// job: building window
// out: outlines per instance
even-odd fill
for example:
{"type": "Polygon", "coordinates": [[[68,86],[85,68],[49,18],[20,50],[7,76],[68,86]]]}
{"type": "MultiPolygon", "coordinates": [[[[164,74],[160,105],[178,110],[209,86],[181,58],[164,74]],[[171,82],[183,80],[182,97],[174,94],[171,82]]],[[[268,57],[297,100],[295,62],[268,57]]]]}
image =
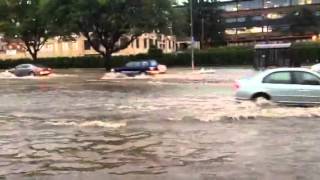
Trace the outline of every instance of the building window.
{"type": "Polygon", "coordinates": [[[236,33],[236,28],[229,28],[225,30],[225,33],[228,35],[235,35],[236,33]]]}
{"type": "Polygon", "coordinates": [[[150,47],[154,45],[154,40],[153,39],[149,39],[149,45],[150,47]]]}
{"type": "Polygon", "coordinates": [[[237,22],[237,19],[235,18],[228,18],[224,21],[227,23],[233,23],[237,22]]]}
{"type": "Polygon", "coordinates": [[[148,43],[147,39],[144,39],[144,49],[147,49],[148,48],[148,44],[146,43],[148,43]]]}
{"type": "Polygon", "coordinates": [[[267,19],[280,19],[284,17],[284,14],[274,13],[271,13],[267,14],[266,18],[267,16],[267,19]]]}
{"type": "Polygon", "coordinates": [[[239,1],[238,8],[238,10],[246,10],[255,9],[259,9],[263,7],[262,2],[261,0],[252,0],[248,1],[239,1]]]}
{"type": "Polygon", "coordinates": [[[169,49],[173,48],[172,47],[172,43],[171,45],[172,41],[170,39],[169,41],[169,49]]]}
{"type": "Polygon", "coordinates": [[[274,8],[288,6],[290,5],[290,0],[266,0],[264,6],[264,8],[274,8]]]}
{"type": "Polygon", "coordinates": [[[237,4],[235,3],[229,3],[223,6],[221,6],[221,10],[222,9],[228,12],[237,11],[237,4]]]}
{"type": "Polygon", "coordinates": [[[292,0],[292,4],[295,5],[301,5],[310,4],[314,4],[319,3],[319,0],[292,0]]]}
{"type": "Polygon", "coordinates": [[[245,22],[246,20],[246,18],[244,17],[239,17],[237,21],[238,22],[245,22]]]}
{"type": "MultiPolygon", "coordinates": [[[[261,33],[263,32],[263,28],[261,27],[253,27],[251,28],[241,27],[239,28],[230,28],[225,30],[225,33],[228,35],[243,34],[248,34],[261,33]]],[[[268,32],[271,32],[272,31],[270,27],[268,28],[268,32]]],[[[265,29],[266,32],[266,27],[264,27],[265,29]]]]}
{"type": "Polygon", "coordinates": [[[137,37],[136,42],[136,48],[139,49],[140,47],[139,37],[138,39],[137,37]]]}
{"type": "Polygon", "coordinates": [[[90,50],[91,48],[91,46],[88,40],[85,40],[84,43],[84,49],[86,50],[90,50]]]}
{"type": "Polygon", "coordinates": [[[251,19],[254,21],[262,21],[263,19],[263,17],[261,16],[253,16],[251,19]]]}

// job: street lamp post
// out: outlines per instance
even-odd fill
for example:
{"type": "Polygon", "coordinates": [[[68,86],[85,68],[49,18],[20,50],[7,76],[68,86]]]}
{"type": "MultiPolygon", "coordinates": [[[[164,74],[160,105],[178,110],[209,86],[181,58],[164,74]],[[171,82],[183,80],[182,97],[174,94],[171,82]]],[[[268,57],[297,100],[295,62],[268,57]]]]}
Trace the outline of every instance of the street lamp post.
{"type": "Polygon", "coordinates": [[[190,21],[191,35],[190,33],[191,39],[191,63],[192,68],[193,72],[195,69],[194,54],[194,36],[193,21],[193,0],[191,0],[189,1],[190,5],[190,21]]]}

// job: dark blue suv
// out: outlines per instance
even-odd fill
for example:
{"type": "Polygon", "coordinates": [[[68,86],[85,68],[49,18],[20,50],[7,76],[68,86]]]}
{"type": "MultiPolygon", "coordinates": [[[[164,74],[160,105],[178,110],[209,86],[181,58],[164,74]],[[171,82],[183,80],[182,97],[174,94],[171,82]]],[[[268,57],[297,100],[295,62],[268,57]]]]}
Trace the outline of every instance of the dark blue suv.
{"type": "Polygon", "coordinates": [[[115,68],[110,71],[114,72],[121,73],[128,75],[148,74],[156,74],[163,73],[167,70],[166,66],[162,65],[161,65],[155,60],[143,60],[141,61],[131,61],[127,63],[124,67],[115,68]]]}

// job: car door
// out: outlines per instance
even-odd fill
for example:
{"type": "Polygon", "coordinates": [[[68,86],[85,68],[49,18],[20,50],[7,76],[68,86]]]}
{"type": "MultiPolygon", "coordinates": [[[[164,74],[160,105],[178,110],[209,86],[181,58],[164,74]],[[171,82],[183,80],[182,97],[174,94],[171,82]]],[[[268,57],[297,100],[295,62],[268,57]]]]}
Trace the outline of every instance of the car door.
{"type": "Polygon", "coordinates": [[[14,75],[15,74],[17,76],[24,76],[25,66],[26,65],[19,65],[15,67],[14,75]]]}
{"type": "Polygon", "coordinates": [[[319,76],[316,75],[309,72],[299,71],[295,71],[297,72],[293,72],[293,83],[297,86],[297,90],[301,98],[301,102],[306,103],[320,103],[320,80],[319,76]]]}
{"type": "Polygon", "coordinates": [[[23,76],[28,76],[31,70],[31,65],[25,64],[26,65],[22,65],[19,70],[20,74],[18,75],[23,76]]]}
{"type": "Polygon", "coordinates": [[[293,83],[293,77],[291,72],[289,71],[280,71],[278,72],[274,72],[266,76],[263,80],[263,87],[267,93],[271,96],[272,100],[276,102],[295,102],[300,101],[299,98],[299,93],[297,92],[297,88],[293,83]]]}

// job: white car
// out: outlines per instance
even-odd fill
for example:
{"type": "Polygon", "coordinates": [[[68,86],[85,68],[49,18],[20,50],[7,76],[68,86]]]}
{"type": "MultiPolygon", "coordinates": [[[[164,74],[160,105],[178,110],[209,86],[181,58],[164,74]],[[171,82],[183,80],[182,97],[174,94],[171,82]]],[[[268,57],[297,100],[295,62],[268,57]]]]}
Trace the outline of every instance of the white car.
{"type": "Polygon", "coordinates": [[[302,68],[276,68],[278,69],[267,70],[263,72],[259,73],[255,76],[251,78],[243,79],[236,82],[236,99],[241,100],[255,100],[259,98],[263,98],[278,103],[301,104],[320,104],[320,74],[308,69],[302,68]]]}

